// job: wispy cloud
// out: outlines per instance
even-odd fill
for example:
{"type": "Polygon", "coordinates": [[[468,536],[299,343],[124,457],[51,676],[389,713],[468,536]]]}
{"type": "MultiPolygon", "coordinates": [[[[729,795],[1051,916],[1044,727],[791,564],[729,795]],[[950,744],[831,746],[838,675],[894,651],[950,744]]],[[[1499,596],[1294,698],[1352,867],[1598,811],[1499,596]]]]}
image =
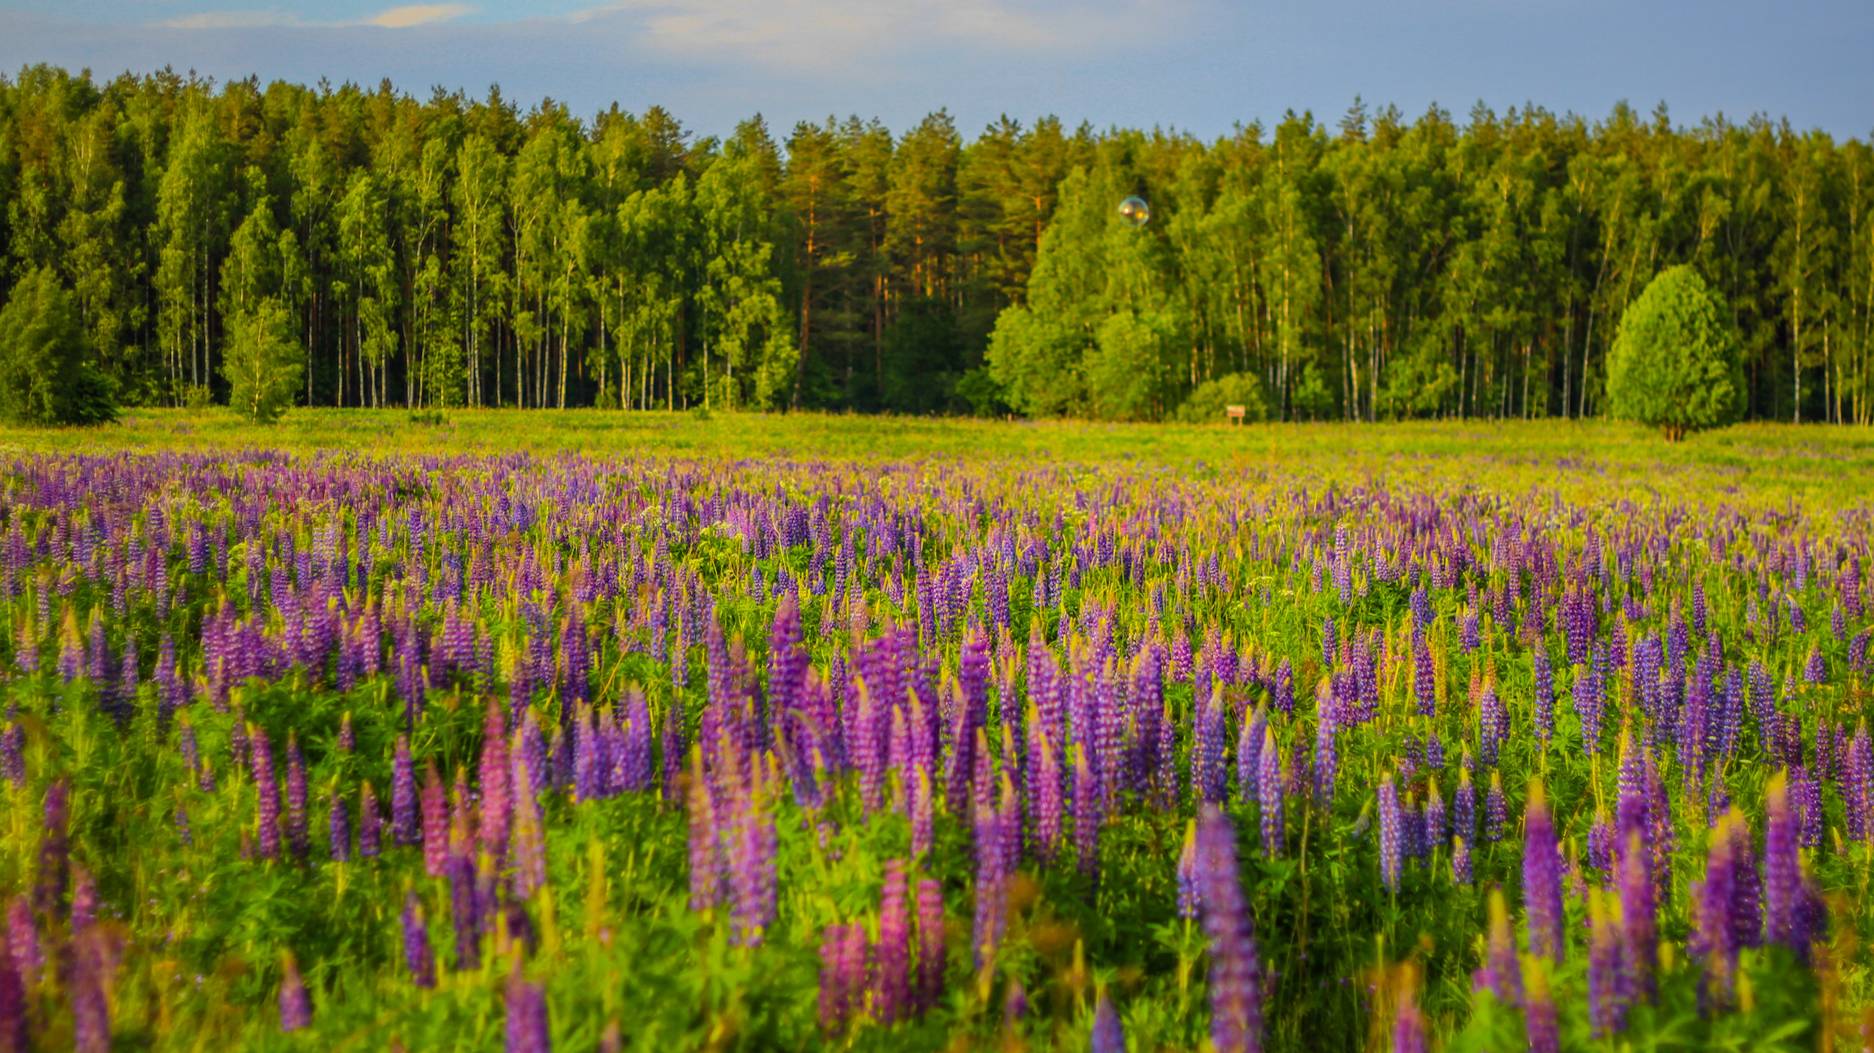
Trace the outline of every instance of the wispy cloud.
{"type": "Polygon", "coordinates": [[[459,3],[438,3],[405,5],[389,8],[366,20],[366,24],[387,28],[408,28],[448,21],[470,13],[474,9],[468,5],[459,3]]]}
{"type": "Polygon", "coordinates": [[[245,29],[290,26],[305,26],[311,24],[297,16],[286,12],[272,11],[214,11],[186,15],[161,21],[157,24],[163,28],[190,30],[214,30],[245,29]]]}
{"type": "Polygon", "coordinates": [[[463,16],[475,10],[472,6],[460,3],[437,3],[394,6],[367,17],[350,20],[313,20],[291,12],[275,10],[201,12],[164,20],[156,24],[163,28],[206,31],[266,28],[340,28],[365,26],[394,29],[410,28],[446,22],[463,16]]]}
{"type": "Polygon", "coordinates": [[[694,58],[722,57],[801,72],[848,70],[906,53],[939,46],[981,54],[1099,55],[1164,39],[1183,19],[1188,0],[1106,0],[1068,5],[1035,3],[1030,0],[951,0],[942,4],[922,0],[619,0],[566,15],[574,22],[618,21],[636,23],[638,43],[650,50],[694,58]]]}

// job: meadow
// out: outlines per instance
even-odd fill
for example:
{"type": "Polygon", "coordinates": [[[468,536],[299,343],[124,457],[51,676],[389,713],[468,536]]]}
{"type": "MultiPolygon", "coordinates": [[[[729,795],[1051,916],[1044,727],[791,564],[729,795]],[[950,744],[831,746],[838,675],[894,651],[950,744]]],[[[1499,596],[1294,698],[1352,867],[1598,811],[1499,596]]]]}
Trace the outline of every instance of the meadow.
{"type": "Polygon", "coordinates": [[[1639,428],[1583,421],[1207,427],[716,414],[297,411],[268,429],[212,412],[134,410],[106,429],[0,431],[0,900],[0,1049],[410,1049],[1834,1050],[1874,1043],[1870,685],[1874,680],[1874,433],[1751,423],[1669,444],[1639,428]]]}

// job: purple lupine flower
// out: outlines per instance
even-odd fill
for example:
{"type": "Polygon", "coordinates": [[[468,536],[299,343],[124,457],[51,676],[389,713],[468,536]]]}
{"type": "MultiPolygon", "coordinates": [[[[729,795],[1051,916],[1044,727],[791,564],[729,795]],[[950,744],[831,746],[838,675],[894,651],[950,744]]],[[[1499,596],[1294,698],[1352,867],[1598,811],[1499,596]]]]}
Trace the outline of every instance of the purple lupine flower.
{"type": "Polygon", "coordinates": [[[249,765],[253,774],[258,796],[257,813],[257,851],[260,858],[270,860],[279,858],[280,838],[280,814],[281,806],[279,788],[274,772],[270,742],[264,729],[254,725],[250,728],[249,765]]]}
{"type": "Polygon", "coordinates": [[[999,804],[992,810],[985,804],[979,808],[979,838],[983,843],[978,871],[976,895],[976,915],[973,930],[973,952],[978,959],[975,963],[979,968],[992,957],[1006,927],[1008,878],[1021,855],[1022,824],[1019,801],[1010,776],[1005,772],[1002,776],[999,804]]]}
{"type": "Polygon", "coordinates": [[[447,801],[440,774],[433,760],[426,765],[425,780],[421,795],[421,836],[426,873],[433,877],[442,876],[449,853],[449,821],[447,801]]]}
{"type": "MultiPolygon", "coordinates": [[[[546,741],[534,709],[529,706],[520,716],[516,744],[510,752],[522,755],[526,758],[529,781],[524,785],[537,800],[553,782],[553,768],[546,741]]],[[[669,778],[673,798],[677,774],[682,770],[683,761],[689,751],[679,742],[667,742],[666,763],[670,769],[669,778]]],[[[515,794],[522,792],[522,784],[516,782],[510,789],[515,794]]]]}
{"type": "Polygon", "coordinates": [[[1382,883],[1388,892],[1397,893],[1403,854],[1403,835],[1400,803],[1391,775],[1383,776],[1377,791],[1379,831],[1380,865],[1382,883]]]}
{"type": "Polygon", "coordinates": [[[1871,744],[1866,721],[1862,720],[1849,746],[1840,784],[1848,836],[1854,841],[1865,841],[1874,835],[1874,777],[1874,748],[1871,744]]]}
{"type": "Polygon", "coordinates": [[[511,753],[512,785],[523,789],[515,795],[509,825],[510,842],[506,847],[506,857],[512,868],[512,892],[516,899],[527,900],[547,882],[544,839],[537,800],[534,794],[525,790],[531,778],[526,751],[516,750],[511,753]]]}
{"type": "Polygon", "coordinates": [[[1501,889],[1492,888],[1488,899],[1488,927],[1485,962],[1473,976],[1474,989],[1488,991],[1500,1002],[1513,1006],[1521,1002],[1522,994],[1521,975],[1514,937],[1501,889]]]}
{"type": "Polygon", "coordinates": [[[1590,1027],[1594,1035],[1604,1038],[1623,1029],[1626,1011],[1626,999],[1631,995],[1621,978],[1623,945],[1616,905],[1610,903],[1611,895],[1597,890],[1589,894],[1588,990],[1590,1027]]]}
{"type": "Polygon", "coordinates": [[[524,980],[518,959],[506,982],[504,992],[505,1024],[505,1053],[550,1053],[551,1047],[547,1004],[543,987],[524,980]]]}
{"type": "Polygon", "coordinates": [[[1418,715],[1426,717],[1435,716],[1437,674],[1431,650],[1422,632],[1414,631],[1413,654],[1414,693],[1418,715]]]}
{"type": "Polygon", "coordinates": [[[1126,1041],[1121,1022],[1104,986],[1098,992],[1090,1040],[1090,1053],[1126,1053],[1126,1041]]]}
{"type": "Polygon", "coordinates": [[[50,917],[62,912],[69,876],[69,783],[62,775],[47,788],[42,809],[42,823],[44,830],[40,843],[34,894],[34,907],[43,915],[50,917]]]}
{"type": "Polygon", "coordinates": [[[303,758],[297,745],[296,734],[290,732],[287,749],[286,802],[286,829],[289,848],[295,858],[302,861],[308,856],[310,847],[309,830],[307,774],[303,758]]]}
{"type": "Polygon", "coordinates": [[[406,891],[401,917],[402,939],[405,963],[412,976],[412,983],[421,988],[433,988],[436,982],[436,971],[434,953],[429,940],[428,930],[419,898],[414,891],[406,891]]]}
{"type": "Polygon", "coordinates": [[[1429,1048],[1424,1018],[1417,1003],[1417,999],[1412,989],[1408,987],[1399,993],[1391,1036],[1391,1053],[1427,1053],[1429,1048]]]}
{"type": "Polygon", "coordinates": [[[1428,855],[1438,846],[1444,844],[1450,832],[1447,809],[1437,781],[1434,777],[1427,782],[1427,797],[1423,810],[1421,832],[1424,840],[1423,851],[1428,855]]]}
{"type": "Polygon", "coordinates": [[[1005,1026],[1013,1028],[1026,1016],[1029,1006],[1025,988],[1018,976],[1011,976],[1004,994],[1003,1015],[1005,1026]]]}
{"type": "Polygon", "coordinates": [[[822,1029],[829,1035],[836,1036],[843,1033],[851,1016],[864,1004],[867,943],[864,925],[854,923],[831,925],[822,930],[819,1011],[822,1029]]]}
{"type": "Polygon", "coordinates": [[[111,1045],[111,1028],[108,997],[110,963],[106,959],[111,953],[104,944],[108,938],[101,930],[94,930],[75,936],[62,959],[66,975],[64,980],[73,1013],[73,1049],[79,1053],[108,1053],[111,1045]]]}
{"type": "Polygon", "coordinates": [[[849,997],[847,1008],[848,1015],[858,1012],[863,1006],[868,992],[868,973],[875,949],[863,924],[853,923],[846,926],[845,942],[841,953],[846,980],[845,987],[849,997]]]}
{"type": "Polygon", "coordinates": [[[652,722],[648,703],[641,692],[634,690],[629,693],[623,733],[623,788],[632,791],[649,790],[652,786],[652,722]]]}
{"type": "Polygon", "coordinates": [[[1557,1009],[1551,993],[1548,974],[1551,964],[1539,956],[1531,956],[1526,974],[1524,1008],[1526,1033],[1530,1053],[1557,1053],[1560,1047],[1557,1009]]]}
{"type": "Polygon", "coordinates": [[[486,705],[478,775],[481,795],[479,835],[482,849],[498,860],[506,847],[513,805],[510,778],[512,771],[507,743],[507,732],[503,709],[492,697],[486,705]]]}
{"type": "Polygon", "coordinates": [[[74,932],[83,931],[95,923],[99,901],[96,882],[89,870],[81,866],[74,865],[72,869],[73,877],[73,891],[69,917],[70,929],[74,932]]]}
{"type": "Polygon", "coordinates": [[[934,840],[935,832],[931,782],[926,769],[922,765],[914,767],[906,788],[911,822],[911,851],[913,856],[921,857],[929,852],[934,840]]]}
{"type": "Polygon", "coordinates": [[[1610,871],[1613,864],[1616,834],[1612,820],[1603,807],[1597,811],[1588,833],[1587,844],[1588,857],[1587,864],[1591,868],[1605,872],[1610,871]]]}
{"type": "Polygon", "coordinates": [[[17,723],[8,722],[4,731],[0,733],[0,775],[16,787],[24,785],[25,780],[25,766],[23,754],[25,739],[24,731],[17,723]]]}
{"type": "Polygon", "coordinates": [[[1534,714],[1534,724],[1538,738],[1545,750],[1553,735],[1554,705],[1553,678],[1546,646],[1537,646],[1532,649],[1532,702],[1534,714]]]}
{"type": "Polygon", "coordinates": [[[1643,830],[1636,830],[1629,834],[1620,860],[1619,891],[1623,967],[1628,971],[1626,982],[1630,998],[1650,998],[1654,988],[1654,966],[1658,959],[1655,899],[1651,859],[1643,830]]]}
{"type": "Polygon", "coordinates": [[[378,857],[380,853],[383,822],[375,793],[370,782],[366,781],[361,787],[360,794],[358,832],[358,853],[361,858],[370,859],[378,857]]]}
{"type": "Polygon", "coordinates": [[[278,994],[279,1025],[282,1032],[289,1033],[305,1029],[311,1025],[312,1010],[310,998],[293,956],[289,951],[283,959],[283,972],[278,994]]]}
{"type": "Polygon", "coordinates": [[[574,780],[574,800],[582,802],[594,800],[603,796],[600,781],[601,773],[598,752],[598,734],[591,707],[581,702],[577,707],[572,723],[574,780]]]}
{"type": "Polygon", "coordinates": [[[335,785],[330,793],[328,813],[328,843],[330,858],[336,862],[347,862],[350,856],[350,829],[349,814],[343,799],[335,785]]]}
{"type": "Polygon", "coordinates": [[[1204,928],[1210,947],[1211,1042],[1220,1053],[1254,1053],[1261,1048],[1262,1027],[1261,1000],[1262,975],[1251,920],[1239,883],[1234,830],[1230,820],[1213,805],[1204,805],[1198,827],[1199,884],[1204,928]]]}
{"type": "Polygon", "coordinates": [[[1031,704],[1027,723],[1029,736],[1029,757],[1026,768],[1030,783],[1027,798],[1036,850],[1043,860],[1052,861],[1059,845],[1064,807],[1061,775],[1055,750],[1041,727],[1035,708],[1031,704]]]}
{"type": "Polygon", "coordinates": [[[1494,681],[1485,680],[1478,695],[1479,761],[1486,767],[1496,765],[1500,743],[1507,737],[1508,729],[1507,714],[1497,693],[1494,681]]]}
{"type": "Polygon", "coordinates": [[[1693,930],[1688,939],[1688,951],[1695,957],[1702,959],[1705,969],[1702,992],[1704,998],[1717,1005],[1728,1005],[1732,994],[1738,950],[1734,937],[1733,909],[1737,871],[1733,861],[1736,842],[1732,829],[1743,822],[1738,812],[1732,811],[1721,818],[1718,826],[1711,831],[1704,877],[1694,882],[1691,910],[1693,930]]]}
{"type": "Polygon", "coordinates": [[[1525,843],[1523,863],[1524,898],[1530,952],[1558,961],[1563,958],[1565,945],[1564,919],[1562,901],[1562,863],[1553,824],[1542,783],[1538,779],[1531,784],[1525,812],[1525,843]]]}
{"type": "Polygon", "coordinates": [[[1454,798],[1451,816],[1452,832],[1468,843],[1474,840],[1476,832],[1475,794],[1467,756],[1465,763],[1459,766],[1459,784],[1454,798]]]}
{"type": "Polygon", "coordinates": [[[692,765],[687,813],[690,908],[697,911],[709,910],[721,903],[726,891],[726,863],[722,849],[722,834],[717,820],[715,804],[705,775],[701,750],[699,746],[692,749],[692,765]]]}
{"type": "Polygon", "coordinates": [[[1604,687],[1606,659],[1605,649],[1598,642],[1593,645],[1591,660],[1579,668],[1572,690],[1571,698],[1580,723],[1584,747],[1591,753],[1598,753],[1605,701],[1604,687]]]}
{"type": "Polygon", "coordinates": [[[1799,857],[1799,833],[1790,800],[1787,771],[1773,777],[1767,791],[1763,892],[1768,940],[1789,947],[1801,962],[1807,963],[1810,953],[1810,943],[1817,934],[1811,924],[1818,906],[1810,902],[1813,896],[1804,878],[1799,857]]]}
{"type": "Polygon", "coordinates": [[[1072,806],[1077,865],[1083,874],[1098,875],[1101,831],[1103,821],[1099,784],[1084,748],[1079,742],[1073,745],[1074,770],[1072,806]]]}
{"type": "Polygon", "coordinates": [[[1315,780],[1314,785],[1316,805],[1325,811],[1331,811],[1333,802],[1338,762],[1337,756],[1336,727],[1331,700],[1323,696],[1317,696],[1317,726],[1314,765],[1315,780]]]}
{"type": "Polygon", "coordinates": [[[1284,835],[1284,796],[1279,752],[1275,744],[1273,728],[1264,728],[1262,749],[1259,753],[1257,774],[1260,822],[1264,852],[1271,857],[1280,856],[1284,835]]]}
{"type": "Polygon", "coordinates": [[[868,813],[882,807],[888,759],[878,732],[880,705],[873,695],[864,675],[854,678],[852,686],[858,698],[846,707],[854,716],[854,724],[848,731],[848,741],[854,766],[858,769],[862,800],[868,813]]]}
{"type": "Polygon", "coordinates": [[[392,796],[392,836],[394,843],[402,845],[416,844],[422,839],[415,772],[407,735],[399,734],[396,741],[393,763],[392,796]]]}
{"type": "Polygon", "coordinates": [[[891,1023],[908,1016],[910,1009],[911,920],[909,910],[906,868],[903,860],[887,860],[880,903],[879,924],[876,957],[876,984],[874,994],[878,1020],[891,1023]]]}
{"type": "Polygon", "coordinates": [[[1739,812],[1739,820],[1729,825],[1730,835],[1734,842],[1730,857],[1734,871],[1732,883],[1733,895],[1729,912],[1732,945],[1740,949],[1760,946],[1763,939],[1762,880],[1755,862],[1750,828],[1739,812]]]}
{"type": "Polygon", "coordinates": [[[1717,752],[1725,757],[1734,754],[1742,729],[1745,704],[1745,691],[1742,671],[1734,667],[1727,672],[1720,692],[1718,717],[1713,728],[1718,733],[1717,752]]]}
{"type": "Polygon", "coordinates": [[[942,994],[946,957],[944,933],[944,906],[941,882],[926,877],[919,881],[917,887],[917,937],[918,947],[916,997],[917,1004],[924,1010],[934,1006],[942,994]]]}
{"type": "Polygon", "coordinates": [[[460,853],[449,853],[446,858],[444,868],[450,896],[450,918],[455,940],[455,971],[462,972],[477,968],[480,964],[482,919],[477,898],[475,866],[470,857],[460,853]]]}
{"type": "Polygon", "coordinates": [[[6,951],[23,983],[30,987],[37,982],[45,963],[32,906],[23,895],[16,895],[9,901],[7,913],[6,951]]]}
{"type": "Polygon", "coordinates": [[[1223,701],[1220,688],[1213,688],[1195,707],[1191,762],[1191,777],[1193,784],[1193,795],[1198,801],[1215,803],[1224,800],[1227,777],[1224,761],[1226,706],[1223,701]]]}
{"type": "Polygon", "coordinates": [[[1237,768],[1239,795],[1247,803],[1253,803],[1258,799],[1259,787],[1259,761],[1267,727],[1266,710],[1258,706],[1252,714],[1246,711],[1242,731],[1238,743],[1237,768]]]}
{"type": "Polygon", "coordinates": [[[835,1036],[843,1031],[848,1000],[845,984],[846,977],[841,953],[844,942],[844,925],[835,924],[823,927],[819,954],[820,958],[818,1008],[821,1029],[826,1035],[835,1036]]]}
{"type": "Polygon", "coordinates": [[[1474,877],[1470,842],[1464,835],[1459,834],[1452,837],[1453,846],[1452,871],[1454,883],[1467,887],[1473,883],[1474,877]]]}
{"type": "Polygon", "coordinates": [[[731,914],[734,922],[737,942],[751,946],[761,944],[766,928],[774,921],[777,904],[775,865],[777,835],[773,815],[767,804],[760,759],[750,758],[749,784],[735,804],[734,821],[730,824],[729,835],[733,840],[730,850],[730,885],[733,897],[731,914]]]}
{"type": "Polygon", "coordinates": [[[1500,772],[1493,770],[1491,774],[1491,783],[1486,797],[1485,820],[1485,840],[1491,843],[1496,843],[1502,839],[1508,820],[1508,807],[1501,783],[1500,772]]]}
{"type": "Polygon", "coordinates": [[[1197,917],[1200,906],[1201,893],[1199,884],[1196,824],[1194,820],[1188,823],[1176,871],[1177,891],[1177,914],[1188,921],[1197,917]]]}
{"type": "Polygon", "coordinates": [[[0,954],[0,1049],[8,1053],[26,1053],[30,1048],[30,1036],[25,984],[10,954],[0,954]]]}

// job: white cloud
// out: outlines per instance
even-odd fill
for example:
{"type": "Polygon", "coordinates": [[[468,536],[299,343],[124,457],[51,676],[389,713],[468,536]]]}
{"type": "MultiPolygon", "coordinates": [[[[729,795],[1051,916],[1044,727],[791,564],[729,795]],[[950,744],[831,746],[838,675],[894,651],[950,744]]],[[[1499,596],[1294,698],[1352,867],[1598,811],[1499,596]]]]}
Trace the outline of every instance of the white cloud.
{"type": "Polygon", "coordinates": [[[287,11],[213,11],[182,16],[157,23],[162,28],[203,31],[266,28],[340,28],[366,26],[394,29],[402,29],[435,24],[458,18],[475,10],[472,6],[460,3],[435,3],[394,6],[362,19],[334,21],[309,20],[287,11]]]}
{"type": "Polygon", "coordinates": [[[471,12],[473,8],[465,4],[455,3],[436,3],[406,5],[389,8],[366,20],[366,24],[387,28],[407,28],[452,20],[471,12]]]}
{"type": "Polygon", "coordinates": [[[615,20],[634,24],[637,41],[652,50],[696,58],[726,57],[794,71],[845,71],[905,53],[939,46],[986,54],[1099,55],[1167,37],[1172,26],[1184,22],[1185,0],[1103,0],[1093,3],[1039,5],[1027,0],[804,0],[619,0],[568,15],[573,22],[615,20]]]}
{"type": "Polygon", "coordinates": [[[303,26],[309,24],[291,13],[273,11],[218,11],[193,14],[170,19],[157,23],[164,28],[191,30],[209,30],[242,29],[287,26],[303,26]]]}

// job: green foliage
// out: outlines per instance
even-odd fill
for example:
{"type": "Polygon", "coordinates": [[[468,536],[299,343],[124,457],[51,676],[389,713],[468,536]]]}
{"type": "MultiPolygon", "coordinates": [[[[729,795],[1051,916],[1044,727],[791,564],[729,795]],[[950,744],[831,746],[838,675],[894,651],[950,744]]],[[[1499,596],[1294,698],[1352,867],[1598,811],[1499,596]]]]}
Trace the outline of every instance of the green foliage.
{"type": "Polygon", "coordinates": [[[1167,130],[1068,128],[1052,117],[963,130],[942,110],[899,132],[860,118],[798,124],[777,142],[758,118],[724,139],[697,136],[661,108],[580,117],[558,102],[374,89],[129,75],[101,84],[84,74],[33,65],[0,86],[0,286],[49,267],[69,291],[97,368],[124,404],[188,406],[222,390],[222,352],[236,315],[267,296],[283,304],[306,351],[305,405],[726,407],[1163,419],[1207,382],[1237,372],[1259,377],[1274,420],[1607,416],[1609,363],[1623,312],[1660,267],[1694,265],[1729,306],[1746,366],[1738,391],[1748,418],[1872,422],[1874,406],[1874,148],[1763,118],[1680,122],[1619,106],[1595,119],[1527,107],[1413,114],[1356,103],[1335,122],[1292,112],[1212,140],[1167,130]],[[1116,205],[1135,193],[1150,203],[1151,222],[1133,229],[1116,205]]]}
{"type": "Polygon", "coordinates": [[[1158,311],[1142,314],[1127,309],[1108,316],[1097,329],[1095,353],[1090,357],[1089,376],[1095,394],[1094,405],[1098,418],[1122,420],[1156,419],[1163,411],[1172,372],[1167,360],[1178,339],[1174,321],[1166,312],[1158,311]]]}
{"type": "Polygon", "coordinates": [[[971,414],[981,417],[989,417],[1001,415],[1009,410],[1004,390],[991,373],[987,366],[979,366],[966,371],[958,380],[956,387],[956,397],[966,404],[971,414]]]}
{"type": "Polygon", "coordinates": [[[53,271],[42,267],[26,274],[14,287],[0,315],[0,418],[24,424],[96,424],[115,420],[117,412],[108,383],[93,366],[88,339],[71,296],[53,271]]]}
{"type": "Polygon", "coordinates": [[[1079,410],[1086,395],[1081,371],[1082,339],[1064,326],[1028,308],[1016,307],[1005,311],[998,317],[985,358],[990,378],[1001,387],[1010,405],[1029,416],[1043,417],[1068,415],[1079,410]]]}
{"type": "Polygon", "coordinates": [[[1332,413],[1335,402],[1323,378],[1321,369],[1315,363],[1310,363],[1302,370],[1300,378],[1291,395],[1291,407],[1293,416],[1301,419],[1312,420],[1324,419],[1332,413]]]}
{"type": "Polygon", "coordinates": [[[1668,439],[1676,441],[1690,431],[1722,426],[1737,421],[1743,412],[1745,388],[1741,347],[1727,306],[1690,265],[1678,265],[1658,273],[1623,314],[1608,364],[1608,391],[1614,415],[1663,429],[1668,439]]]}
{"type": "Polygon", "coordinates": [[[229,385],[229,406],[239,415],[253,423],[273,423],[291,406],[302,379],[302,350],[294,340],[291,317],[277,300],[264,297],[247,310],[235,315],[227,338],[223,374],[229,385]]]}
{"type": "Polygon", "coordinates": [[[1176,419],[1186,423],[1212,423],[1226,421],[1225,407],[1239,404],[1245,408],[1245,420],[1253,422],[1265,420],[1269,414],[1260,380],[1247,373],[1232,373],[1201,383],[1177,410],[1176,419]]]}
{"type": "Polygon", "coordinates": [[[884,346],[890,367],[885,375],[884,408],[897,412],[921,414],[948,412],[962,408],[958,386],[963,370],[964,342],[953,310],[940,300],[918,299],[900,307],[898,315],[885,332],[884,346]]]}

